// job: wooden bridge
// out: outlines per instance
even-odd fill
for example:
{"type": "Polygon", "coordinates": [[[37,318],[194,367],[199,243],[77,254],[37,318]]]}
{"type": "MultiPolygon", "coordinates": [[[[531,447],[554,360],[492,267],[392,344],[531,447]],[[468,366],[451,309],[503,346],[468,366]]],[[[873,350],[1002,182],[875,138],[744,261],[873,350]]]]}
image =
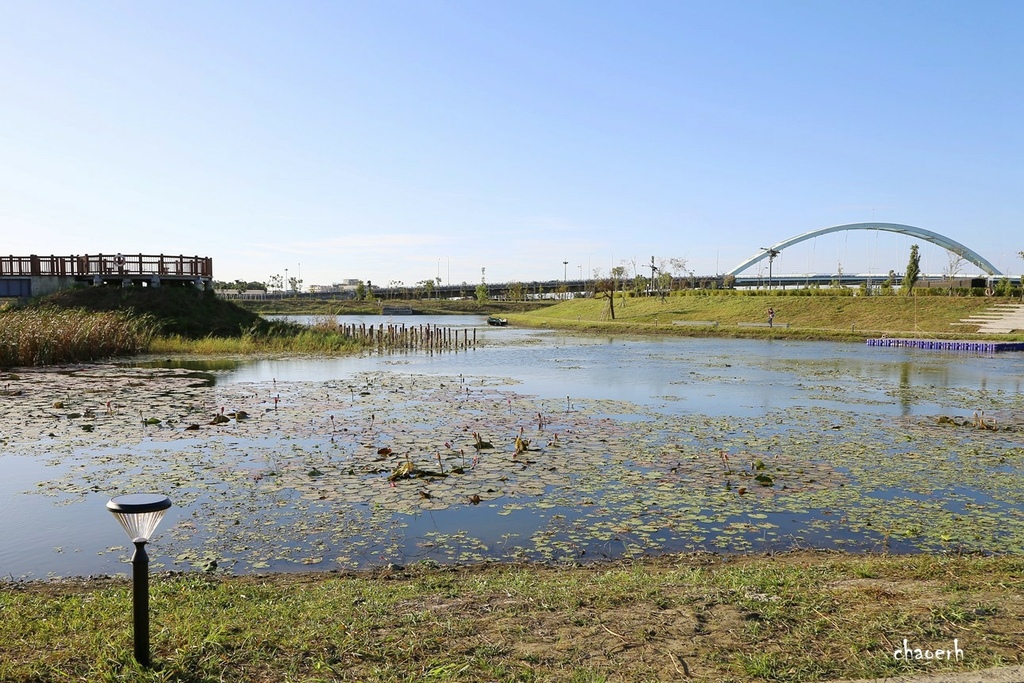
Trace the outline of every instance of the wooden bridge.
{"type": "Polygon", "coordinates": [[[92,254],[65,256],[0,256],[0,297],[30,297],[48,293],[80,282],[94,284],[117,284],[123,286],[158,286],[164,281],[179,283],[194,283],[206,287],[213,279],[212,259],[208,257],[129,254],[114,254],[92,254]]]}

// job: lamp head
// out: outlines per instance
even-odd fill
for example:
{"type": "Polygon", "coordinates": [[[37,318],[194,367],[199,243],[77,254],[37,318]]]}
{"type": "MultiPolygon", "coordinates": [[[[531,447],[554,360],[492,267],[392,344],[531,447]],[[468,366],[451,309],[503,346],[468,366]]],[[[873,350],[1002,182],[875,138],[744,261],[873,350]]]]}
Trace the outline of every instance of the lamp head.
{"type": "Polygon", "coordinates": [[[165,513],[172,505],[169,497],[159,494],[129,494],[113,498],[105,505],[112,513],[133,542],[148,542],[165,513]]]}

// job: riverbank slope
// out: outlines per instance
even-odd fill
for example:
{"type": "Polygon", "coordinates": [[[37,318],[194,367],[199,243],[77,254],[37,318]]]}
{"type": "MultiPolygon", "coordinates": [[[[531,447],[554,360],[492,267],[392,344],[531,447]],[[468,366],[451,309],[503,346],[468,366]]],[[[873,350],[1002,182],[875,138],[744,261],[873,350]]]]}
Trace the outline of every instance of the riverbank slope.
{"type": "Polygon", "coordinates": [[[218,298],[211,292],[200,291],[193,287],[165,286],[158,288],[84,287],[64,290],[33,301],[30,308],[72,309],[95,312],[112,311],[127,312],[136,316],[147,316],[153,321],[157,335],[177,335],[192,339],[210,336],[233,337],[252,330],[266,331],[272,328],[256,314],[228,301],[218,298]]]}
{"type": "MultiPolygon", "coordinates": [[[[867,297],[827,294],[810,296],[720,294],[707,296],[695,295],[615,299],[615,319],[610,316],[606,299],[573,299],[539,310],[508,316],[511,323],[523,326],[548,327],[585,332],[747,337],[768,336],[801,339],[859,340],[883,336],[897,336],[977,339],[977,325],[963,325],[961,320],[982,312],[1003,301],[980,297],[904,296],[867,297]],[[773,327],[767,326],[769,308],[774,310],[773,327]]],[[[1009,340],[1024,339],[1024,335],[982,335],[1009,340]]]]}

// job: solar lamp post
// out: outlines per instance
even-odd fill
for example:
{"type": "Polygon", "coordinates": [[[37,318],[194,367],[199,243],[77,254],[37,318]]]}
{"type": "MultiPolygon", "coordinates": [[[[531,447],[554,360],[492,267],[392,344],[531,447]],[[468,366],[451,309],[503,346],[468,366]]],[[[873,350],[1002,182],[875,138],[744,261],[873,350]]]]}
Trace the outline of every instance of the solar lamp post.
{"type": "Polygon", "coordinates": [[[172,504],[168,497],[158,494],[129,494],[112,498],[106,505],[136,546],[132,558],[134,655],[137,662],[147,668],[150,664],[149,639],[149,607],[148,570],[149,560],[145,547],[167,510],[172,504]]]}

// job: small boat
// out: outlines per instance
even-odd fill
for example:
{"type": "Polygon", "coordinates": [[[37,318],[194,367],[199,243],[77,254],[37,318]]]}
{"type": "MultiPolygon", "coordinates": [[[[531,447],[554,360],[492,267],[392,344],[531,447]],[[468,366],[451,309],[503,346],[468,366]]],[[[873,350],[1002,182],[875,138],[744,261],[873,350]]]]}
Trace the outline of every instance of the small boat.
{"type": "Polygon", "coordinates": [[[487,324],[493,326],[507,326],[508,320],[504,318],[500,318],[495,316],[491,316],[487,318],[487,324]]]}

